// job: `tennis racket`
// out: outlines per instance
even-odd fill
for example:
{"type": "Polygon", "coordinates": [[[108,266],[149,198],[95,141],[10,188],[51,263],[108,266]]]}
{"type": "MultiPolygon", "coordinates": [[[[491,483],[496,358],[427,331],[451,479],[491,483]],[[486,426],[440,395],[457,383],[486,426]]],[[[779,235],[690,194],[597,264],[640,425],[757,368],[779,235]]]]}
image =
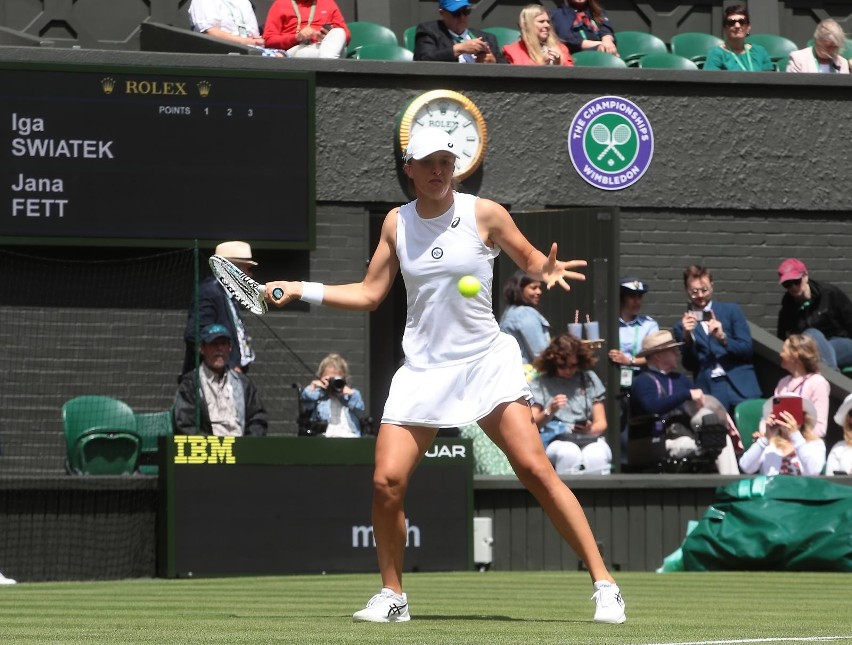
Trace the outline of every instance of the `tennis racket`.
{"type": "MultiPolygon", "coordinates": [[[[257,282],[224,257],[214,255],[209,258],[209,265],[214,275],[227,291],[244,307],[253,313],[260,315],[266,313],[268,308],[264,297],[265,285],[257,282]]],[[[277,288],[273,292],[274,299],[280,299],[284,294],[283,289],[277,288]]]]}

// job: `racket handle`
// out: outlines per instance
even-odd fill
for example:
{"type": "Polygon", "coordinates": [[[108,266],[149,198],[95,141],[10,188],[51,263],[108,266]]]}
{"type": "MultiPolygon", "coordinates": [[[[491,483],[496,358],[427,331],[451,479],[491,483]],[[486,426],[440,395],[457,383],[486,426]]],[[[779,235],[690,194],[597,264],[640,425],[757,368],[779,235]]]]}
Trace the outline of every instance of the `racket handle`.
{"type": "Polygon", "coordinates": [[[272,293],[273,299],[277,300],[283,297],[284,293],[282,289],[280,288],[275,288],[272,293]]]}

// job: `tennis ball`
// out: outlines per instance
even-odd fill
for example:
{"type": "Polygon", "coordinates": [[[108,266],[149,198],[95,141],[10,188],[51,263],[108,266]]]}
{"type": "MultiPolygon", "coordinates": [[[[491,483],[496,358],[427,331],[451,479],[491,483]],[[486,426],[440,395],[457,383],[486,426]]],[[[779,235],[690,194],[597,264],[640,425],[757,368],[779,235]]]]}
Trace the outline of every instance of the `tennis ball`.
{"type": "Polygon", "coordinates": [[[475,276],[467,275],[459,279],[458,284],[458,289],[461,295],[467,298],[470,298],[474,296],[480,291],[481,287],[480,281],[475,276]]]}

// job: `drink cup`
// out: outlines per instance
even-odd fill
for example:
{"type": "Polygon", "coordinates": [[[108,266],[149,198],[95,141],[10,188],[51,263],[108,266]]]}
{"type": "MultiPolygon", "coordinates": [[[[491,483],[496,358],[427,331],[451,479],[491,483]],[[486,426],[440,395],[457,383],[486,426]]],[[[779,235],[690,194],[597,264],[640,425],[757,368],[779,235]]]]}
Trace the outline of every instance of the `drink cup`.
{"type": "Polygon", "coordinates": [[[568,333],[578,339],[582,339],[583,335],[583,323],[567,323],[568,333]]]}
{"type": "Polygon", "coordinates": [[[595,321],[591,321],[584,324],[585,336],[586,340],[595,341],[600,339],[599,322],[595,321]]]}

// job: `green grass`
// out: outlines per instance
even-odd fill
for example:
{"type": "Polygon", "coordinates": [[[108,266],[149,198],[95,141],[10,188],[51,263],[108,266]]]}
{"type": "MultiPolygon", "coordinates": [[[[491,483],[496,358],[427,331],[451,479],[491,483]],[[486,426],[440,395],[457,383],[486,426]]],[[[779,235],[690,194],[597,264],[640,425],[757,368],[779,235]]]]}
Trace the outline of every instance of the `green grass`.
{"type": "Polygon", "coordinates": [[[784,573],[684,573],[679,574],[623,573],[617,577],[627,604],[628,623],[618,626],[592,624],[591,584],[586,574],[547,572],[463,572],[407,574],[405,579],[413,620],[405,624],[352,624],[351,617],[379,587],[377,575],[329,575],[252,578],[61,583],[32,583],[0,588],[0,642],[20,644],[43,643],[161,643],[425,644],[519,644],[526,645],[578,643],[639,644],[770,638],[845,637],[830,643],[852,643],[852,577],[848,574],[784,573]]]}

